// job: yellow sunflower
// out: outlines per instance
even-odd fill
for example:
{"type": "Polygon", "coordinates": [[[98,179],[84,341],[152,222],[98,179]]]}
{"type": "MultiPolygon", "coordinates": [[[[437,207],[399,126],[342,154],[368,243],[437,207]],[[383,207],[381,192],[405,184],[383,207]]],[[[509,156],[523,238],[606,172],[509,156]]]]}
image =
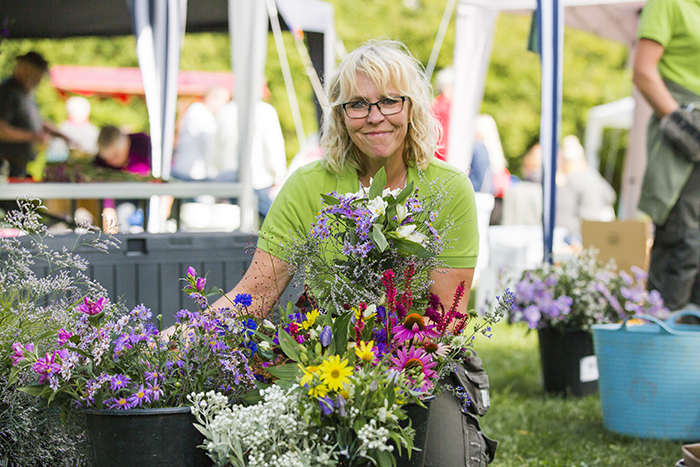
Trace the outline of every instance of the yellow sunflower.
{"type": "Polygon", "coordinates": [[[302,324],[302,325],[304,329],[308,329],[312,326],[314,325],[315,321],[320,315],[320,314],[317,309],[314,309],[313,311],[308,314],[307,315],[306,319],[302,324]]]}
{"type": "Polygon", "coordinates": [[[313,387],[312,387],[308,390],[308,394],[312,397],[317,398],[322,398],[326,396],[329,390],[327,386],[323,384],[319,384],[313,387]]]}
{"type": "Polygon", "coordinates": [[[359,347],[355,349],[357,357],[365,361],[370,362],[374,359],[375,356],[373,352],[373,341],[368,342],[361,341],[359,347]]]}
{"type": "Polygon", "coordinates": [[[319,368],[316,366],[309,366],[305,368],[300,364],[298,364],[299,368],[304,372],[304,376],[300,379],[300,386],[304,386],[311,382],[313,378],[314,374],[318,372],[319,368]]]}
{"type": "Polygon", "coordinates": [[[348,366],[348,362],[345,358],[341,361],[339,356],[333,354],[319,366],[321,380],[329,387],[329,389],[337,391],[343,388],[344,384],[349,383],[349,378],[352,374],[352,368],[348,366]]]}

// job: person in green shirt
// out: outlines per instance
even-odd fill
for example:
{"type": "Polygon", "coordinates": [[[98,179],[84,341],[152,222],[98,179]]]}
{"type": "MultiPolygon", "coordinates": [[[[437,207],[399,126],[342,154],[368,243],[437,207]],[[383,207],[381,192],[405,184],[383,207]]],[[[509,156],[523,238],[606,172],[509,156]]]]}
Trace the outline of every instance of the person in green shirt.
{"type": "Polygon", "coordinates": [[[639,40],[634,65],[634,83],[654,110],[647,129],[647,164],[638,208],[650,215],[655,227],[655,239],[651,252],[647,288],[657,290],[670,310],[682,309],[690,303],[700,306],[700,162],[700,154],[689,154],[672,143],[665,128],[667,121],[689,114],[691,108],[700,109],[700,0],[649,0],[642,10],[637,35],[639,40]]]}
{"type": "MultiPolygon", "coordinates": [[[[436,180],[450,192],[450,199],[442,209],[434,225],[439,232],[448,220],[454,227],[450,229],[446,241],[449,246],[438,257],[445,266],[432,272],[431,292],[439,296],[444,303],[451,303],[456,289],[462,280],[466,283],[465,297],[460,301],[461,312],[465,313],[478,253],[478,234],[474,191],[466,174],[434,157],[440,128],[431,111],[432,88],[420,65],[401,44],[390,40],[366,43],[348,55],[328,83],[329,112],[324,120],[321,144],[324,152],[323,159],[302,167],[290,176],[277,197],[260,231],[258,244],[251,265],[242,279],[227,295],[231,300],[239,293],[250,293],[253,298],[252,310],[268,310],[273,306],[291,279],[289,264],[285,260],[285,246],[294,235],[307,234],[321,207],[321,195],[335,190],[339,193],[353,193],[368,185],[379,169],[384,168],[389,189],[404,188],[411,180],[422,190],[430,189],[430,182],[436,180]]],[[[213,307],[226,306],[229,301],[223,296],[213,307]]]]}

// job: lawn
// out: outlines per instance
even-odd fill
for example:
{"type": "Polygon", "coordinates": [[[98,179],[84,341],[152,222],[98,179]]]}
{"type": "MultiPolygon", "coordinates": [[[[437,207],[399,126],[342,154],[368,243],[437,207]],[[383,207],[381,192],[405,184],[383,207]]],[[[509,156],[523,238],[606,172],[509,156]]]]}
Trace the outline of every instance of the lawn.
{"type": "Polygon", "coordinates": [[[537,335],[521,325],[513,326],[500,323],[494,327],[491,340],[479,335],[475,346],[490,378],[491,390],[491,409],[482,419],[482,428],[485,434],[499,442],[496,458],[491,465],[497,467],[541,466],[556,467],[673,467],[682,456],[680,442],[631,438],[615,434],[603,428],[600,399],[597,394],[582,398],[564,398],[545,395],[542,388],[537,335]]]}

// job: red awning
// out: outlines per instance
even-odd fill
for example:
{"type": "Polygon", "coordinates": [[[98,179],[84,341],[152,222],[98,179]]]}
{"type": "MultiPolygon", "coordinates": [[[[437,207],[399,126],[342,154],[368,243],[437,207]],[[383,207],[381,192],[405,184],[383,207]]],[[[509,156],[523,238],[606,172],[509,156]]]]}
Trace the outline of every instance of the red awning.
{"type": "MultiPolygon", "coordinates": [[[[87,95],[95,94],[109,96],[145,95],[140,68],[122,68],[55,65],[50,68],[50,75],[52,84],[58,91],[87,95]]],[[[232,90],[234,80],[231,72],[180,71],[178,82],[178,96],[203,96],[207,90],[214,86],[222,86],[232,90]]]]}

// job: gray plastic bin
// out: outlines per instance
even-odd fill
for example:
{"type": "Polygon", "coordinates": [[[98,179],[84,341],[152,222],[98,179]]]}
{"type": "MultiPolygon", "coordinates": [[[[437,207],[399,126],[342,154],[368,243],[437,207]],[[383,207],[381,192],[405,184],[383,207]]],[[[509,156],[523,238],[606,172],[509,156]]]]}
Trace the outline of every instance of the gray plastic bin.
{"type": "MultiPolygon", "coordinates": [[[[199,275],[207,277],[207,287],[216,287],[228,291],[238,282],[250,264],[257,240],[255,235],[236,233],[189,233],[114,235],[121,241],[120,248],[112,248],[106,253],[87,247],[80,247],[76,252],[89,262],[88,276],[97,281],[106,288],[112,301],[120,300],[130,308],[142,303],[152,311],[154,316],[162,314],[164,327],[173,323],[175,313],[184,308],[195,310],[196,306],[181,289],[186,285],[178,279],[185,277],[188,266],[194,267],[199,275]]],[[[53,249],[60,250],[64,245],[70,249],[76,244],[77,234],[67,234],[45,239],[45,243],[53,249]]],[[[298,294],[291,285],[282,295],[281,304],[285,305],[290,300],[296,300],[298,294]]],[[[36,269],[39,274],[47,274],[47,268],[39,262],[36,269]]]]}

